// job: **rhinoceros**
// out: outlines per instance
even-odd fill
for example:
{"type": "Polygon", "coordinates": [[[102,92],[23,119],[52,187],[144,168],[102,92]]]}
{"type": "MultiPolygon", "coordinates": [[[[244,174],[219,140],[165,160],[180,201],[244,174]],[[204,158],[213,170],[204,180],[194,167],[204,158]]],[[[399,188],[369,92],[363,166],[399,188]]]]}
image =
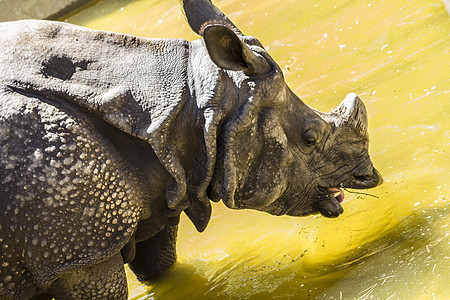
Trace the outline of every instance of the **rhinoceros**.
{"type": "Polygon", "coordinates": [[[333,112],[322,113],[306,105],[287,86],[280,68],[256,38],[244,35],[210,0],[186,0],[182,3],[189,26],[203,38],[191,42],[181,39],[153,39],[93,30],[59,22],[28,20],[0,24],[0,274],[0,299],[127,299],[127,289],[124,263],[128,263],[141,280],[152,279],[166,271],[176,260],[175,245],[180,214],[184,211],[200,233],[207,226],[211,213],[211,201],[222,201],[231,209],[254,209],[276,215],[303,216],[319,213],[326,217],[338,217],[342,212],[343,188],[365,189],[377,186],[382,181],[380,173],[373,167],[368,151],[367,115],[364,103],[351,92],[333,112]]]}

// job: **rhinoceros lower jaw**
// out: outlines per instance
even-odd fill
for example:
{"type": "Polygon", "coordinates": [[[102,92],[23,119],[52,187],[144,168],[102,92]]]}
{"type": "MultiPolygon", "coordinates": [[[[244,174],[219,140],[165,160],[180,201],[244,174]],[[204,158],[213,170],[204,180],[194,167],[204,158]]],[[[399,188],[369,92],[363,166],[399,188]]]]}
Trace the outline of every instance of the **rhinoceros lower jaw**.
{"type": "Polygon", "coordinates": [[[320,212],[323,216],[327,217],[332,218],[338,217],[344,211],[340,203],[342,203],[344,199],[344,193],[341,189],[337,188],[328,188],[328,196],[325,197],[315,202],[314,206],[316,210],[320,212]]]}

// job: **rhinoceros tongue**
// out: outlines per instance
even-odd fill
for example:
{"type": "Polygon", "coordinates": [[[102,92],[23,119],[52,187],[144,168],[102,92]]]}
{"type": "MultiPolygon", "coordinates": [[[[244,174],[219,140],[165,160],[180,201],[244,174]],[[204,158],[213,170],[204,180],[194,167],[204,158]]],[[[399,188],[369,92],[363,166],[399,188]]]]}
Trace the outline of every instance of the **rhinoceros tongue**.
{"type": "Polygon", "coordinates": [[[315,207],[322,215],[326,217],[333,218],[337,217],[343,213],[343,209],[340,204],[344,199],[344,195],[343,191],[337,188],[328,188],[329,195],[321,199],[315,203],[315,207]]]}
{"type": "Polygon", "coordinates": [[[345,195],[343,191],[341,189],[337,188],[328,188],[328,193],[334,196],[339,203],[342,203],[344,201],[345,195]]]}

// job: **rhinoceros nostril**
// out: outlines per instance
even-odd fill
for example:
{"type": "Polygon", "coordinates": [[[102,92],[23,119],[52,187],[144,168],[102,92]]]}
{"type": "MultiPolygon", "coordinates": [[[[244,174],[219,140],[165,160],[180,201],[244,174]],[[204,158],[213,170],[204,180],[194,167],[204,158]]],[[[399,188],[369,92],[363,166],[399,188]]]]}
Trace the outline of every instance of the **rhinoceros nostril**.
{"type": "Polygon", "coordinates": [[[372,179],[372,177],[370,176],[364,175],[360,176],[356,176],[356,175],[354,176],[356,180],[361,181],[368,181],[372,179]]]}
{"type": "Polygon", "coordinates": [[[353,175],[354,179],[353,183],[349,187],[357,188],[362,189],[366,189],[375,187],[381,184],[383,181],[381,174],[374,168],[372,167],[370,172],[362,172],[356,173],[356,171],[353,175]]]}
{"type": "Polygon", "coordinates": [[[355,171],[353,175],[354,175],[354,178],[360,181],[368,181],[373,179],[373,174],[374,176],[375,171],[373,167],[369,167],[371,168],[367,168],[360,170],[355,171]]]}

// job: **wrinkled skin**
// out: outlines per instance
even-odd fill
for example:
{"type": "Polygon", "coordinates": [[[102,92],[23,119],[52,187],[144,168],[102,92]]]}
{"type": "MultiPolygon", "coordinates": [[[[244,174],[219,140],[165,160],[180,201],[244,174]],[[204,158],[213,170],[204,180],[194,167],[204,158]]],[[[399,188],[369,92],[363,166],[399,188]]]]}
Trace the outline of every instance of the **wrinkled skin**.
{"type": "Polygon", "coordinates": [[[5,299],[127,299],[127,287],[123,264],[128,263],[140,280],[148,280],[159,276],[175,262],[177,229],[180,213],[185,212],[199,231],[205,230],[211,214],[211,201],[223,201],[229,208],[261,210],[276,215],[301,216],[318,213],[326,217],[338,217],[342,212],[343,188],[371,188],[381,183],[381,176],[373,167],[368,152],[367,114],[361,99],[350,93],[337,109],[330,113],[321,113],[305,105],[287,86],[280,69],[257,39],[242,34],[229,19],[207,0],[185,0],[183,5],[189,25],[204,38],[198,41],[145,39],[120,34],[101,32],[56,22],[24,21],[0,24],[0,100],[0,298],[5,299]]]}

